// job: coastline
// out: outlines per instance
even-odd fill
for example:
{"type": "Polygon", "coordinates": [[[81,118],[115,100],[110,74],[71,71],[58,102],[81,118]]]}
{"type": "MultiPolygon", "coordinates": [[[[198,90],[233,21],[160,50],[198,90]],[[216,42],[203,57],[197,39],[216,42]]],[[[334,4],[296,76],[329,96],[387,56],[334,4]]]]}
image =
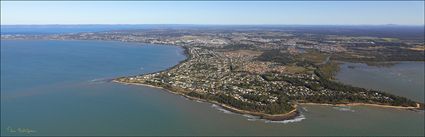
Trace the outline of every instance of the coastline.
{"type": "Polygon", "coordinates": [[[194,97],[189,96],[183,93],[175,92],[169,89],[164,88],[147,84],[137,83],[131,83],[121,82],[116,80],[112,80],[112,82],[114,82],[129,85],[134,85],[143,86],[160,89],[164,90],[177,95],[180,95],[186,98],[191,100],[205,102],[217,105],[225,109],[235,113],[242,114],[246,114],[255,116],[259,116],[262,120],[263,119],[274,121],[280,121],[293,119],[299,116],[301,114],[298,112],[297,105],[294,106],[294,109],[289,112],[281,114],[277,114],[271,115],[273,114],[268,114],[260,112],[255,112],[251,111],[243,110],[224,104],[220,103],[215,101],[202,99],[194,97]]]}
{"type": "MultiPolygon", "coordinates": [[[[300,114],[297,109],[297,105],[294,106],[294,109],[286,113],[282,114],[275,114],[275,115],[258,112],[243,110],[224,104],[215,101],[202,99],[189,96],[183,93],[175,92],[169,89],[162,87],[155,86],[147,84],[139,83],[131,83],[121,82],[116,80],[117,78],[110,80],[113,82],[130,85],[135,85],[144,86],[161,89],[177,95],[180,95],[191,100],[206,102],[210,103],[215,104],[225,109],[235,113],[243,114],[247,114],[255,116],[259,116],[262,120],[263,119],[274,121],[280,121],[293,119],[299,116],[300,114]]],[[[153,72],[154,73],[159,73],[168,71],[174,68],[179,66],[181,64],[188,61],[192,58],[191,54],[189,54],[189,48],[184,46],[174,45],[183,48],[184,50],[183,54],[187,57],[186,59],[181,61],[172,67],[169,68],[161,71],[153,72]]],[[[153,74],[151,73],[146,73],[149,74],[153,74]]],[[[142,74],[145,75],[147,74],[142,74]]]]}
{"type": "MultiPolygon", "coordinates": [[[[298,105],[314,105],[337,106],[368,106],[372,107],[391,108],[396,109],[417,110],[424,110],[424,104],[416,103],[417,107],[405,106],[396,106],[379,104],[361,103],[334,104],[320,103],[305,103],[297,102],[293,105],[294,109],[286,113],[280,114],[270,114],[258,112],[243,110],[224,104],[211,100],[207,100],[186,95],[185,93],[180,92],[176,92],[170,89],[163,87],[146,84],[140,83],[128,83],[115,80],[122,77],[118,77],[109,81],[129,85],[136,85],[143,86],[160,89],[165,90],[169,92],[174,94],[179,95],[191,100],[205,102],[217,105],[229,111],[240,114],[246,114],[254,116],[258,116],[261,120],[262,119],[273,121],[280,121],[293,119],[301,115],[298,109],[298,105]]],[[[167,69],[150,73],[146,73],[148,74],[159,73],[168,71],[177,67],[181,64],[189,61],[192,57],[187,46],[175,45],[184,49],[183,53],[187,58],[179,62],[175,65],[167,69]]],[[[129,76],[124,76],[125,78],[129,76]]]]}
{"type": "Polygon", "coordinates": [[[422,104],[416,103],[417,106],[416,107],[402,106],[396,106],[386,105],[378,104],[362,103],[356,103],[340,104],[335,104],[319,103],[299,103],[297,104],[304,105],[314,105],[331,106],[362,106],[377,107],[384,108],[401,109],[418,109],[418,110],[423,108],[424,107],[420,105],[422,104]]]}
{"type": "MultiPolygon", "coordinates": [[[[172,45],[170,46],[174,46],[178,47],[183,48],[183,55],[187,58],[183,60],[178,62],[177,64],[169,68],[162,70],[149,73],[142,74],[142,75],[146,75],[150,74],[159,73],[165,72],[175,68],[176,67],[177,67],[181,64],[186,62],[190,60],[192,57],[189,53],[188,47],[177,45],[172,45]]],[[[111,79],[110,81],[117,82],[119,82],[114,79],[116,79],[128,77],[132,77],[130,76],[121,76],[123,77],[119,77],[111,79]]],[[[146,86],[150,86],[152,85],[144,84],[146,86]]],[[[118,83],[122,83],[126,84],[127,83],[121,82],[118,83]]],[[[141,76],[139,75],[132,75],[135,76],[141,76]]],[[[135,82],[134,84],[136,84],[135,82]]]]}
{"type": "MultiPolygon", "coordinates": [[[[301,102],[297,101],[293,104],[294,109],[286,113],[278,114],[267,114],[267,113],[251,111],[239,109],[213,100],[208,100],[194,97],[184,94],[186,93],[173,91],[174,90],[164,87],[141,83],[134,83],[122,82],[115,79],[129,77],[125,76],[123,77],[117,77],[109,81],[128,85],[135,85],[144,86],[161,89],[177,95],[180,95],[188,99],[198,101],[205,102],[217,105],[229,111],[240,114],[246,114],[254,116],[258,116],[261,120],[262,119],[273,121],[280,121],[293,119],[301,115],[298,109],[298,105],[314,105],[337,106],[366,106],[375,107],[388,108],[399,109],[414,110],[412,111],[419,110],[424,110],[424,104],[420,103],[416,103],[416,107],[408,106],[395,106],[384,104],[359,103],[333,104],[321,103],[301,102]]],[[[186,62],[193,58],[191,54],[188,47],[180,45],[172,45],[175,46],[180,47],[184,49],[183,54],[187,58],[181,61],[180,61],[175,65],[171,67],[164,70],[154,72],[145,74],[141,74],[143,75],[166,72],[173,69],[177,67],[181,64],[186,62]]]]}
{"type": "Polygon", "coordinates": [[[114,82],[127,85],[132,85],[143,86],[160,89],[176,95],[180,95],[186,98],[194,101],[198,101],[205,102],[217,105],[229,111],[240,114],[246,114],[260,117],[262,119],[273,121],[280,121],[293,119],[299,116],[301,114],[298,110],[298,106],[301,105],[311,105],[332,106],[363,106],[374,107],[387,108],[394,109],[415,110],[423,110],[423,106],[422,105],[417,103],[416,107],[395,106],[387,105],[376,104],[364,103],[358,103],[338,104],[316,103],[299,103],[298,101],[294,107],[294,109],[289,112],[281,114],[273,114],[275,115],[258,112],[243,110],[224,104],[215,101],[207,100],[189,96],[183,93],[175,92],[169,89],[164,88],[147,84],[137,83],[131,83],[121,82],[116,80],[112,80],[112,82],[114,82]]]}

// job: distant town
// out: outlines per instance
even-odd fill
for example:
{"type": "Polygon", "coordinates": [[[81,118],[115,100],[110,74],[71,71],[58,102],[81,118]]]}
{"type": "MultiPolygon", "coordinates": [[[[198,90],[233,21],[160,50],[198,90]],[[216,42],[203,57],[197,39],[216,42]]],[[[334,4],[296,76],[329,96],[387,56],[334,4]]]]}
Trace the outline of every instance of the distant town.
{"type": "Polygon", "coordinates": [[[232,111],[260,116],[266,119],[275,120],[287,119],[297,115],[297,104],[304,103],[343,105],[357,104],[364,105],[391,106],[399,108],[418,109],[424,109],[423,102],[418,102],[381,91],[350,86],[337,82],[334,77],[339,68],[339,64],[346,62],[359,62],[371,65],[390,65],[395,61],[425,61],[424,53],[425,47],[423,33],[416,36],[402,37],[395,34],[385,35],[377,30],[359,30],[348,28],[333,29],[332,27],[327,28],[311,29],[307,32],[301,27],[286,28],[272,27],[261,28],[255,27],[251,28],[247,27],[235,28],[217,27],[219,28],[171,28],[157,29],[123,30],[83,33],[36,35],[20,35],[16,34],[2,35],[0,39],[12,39],[16,40],[27,39],[66,40],[100,40],[173,45],[185,48],[186,60],[175,66],[163,71],[135,76],[121,77],[114,80],[116,82],[131,84],[141,84],[164,88],[170,91],[196,100],[200,100],[217,104],[232,111]],[[366,34],[361,31],[371,31],[366,34]]]}

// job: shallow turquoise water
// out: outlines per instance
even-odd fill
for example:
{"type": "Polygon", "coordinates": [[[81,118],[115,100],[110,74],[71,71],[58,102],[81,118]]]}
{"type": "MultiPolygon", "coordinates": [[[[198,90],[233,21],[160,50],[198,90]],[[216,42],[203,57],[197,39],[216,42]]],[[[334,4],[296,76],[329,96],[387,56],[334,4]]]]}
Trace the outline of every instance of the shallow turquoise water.
{"type": "Polygon", "coordinates": [[[240,115],[223,113],[214,108],[210,104],[191,101],[159,89],[105,82],[104,79],[157,71],[169,68],[185,58],[182,54],[183,50],[177,47],[113,42],[85,41],[9,41],[1,40],[1,135],[424,135],[424,113],[402,110],[364,107],[338,108],[319,106],[302,106],[302,114],[306,119],[291,123],[269,123],[259,120],[253,120],[240,115]],[[12,132],[19,128],[25,128],[35,131],[31,133],[24,133],[12,132]]]}

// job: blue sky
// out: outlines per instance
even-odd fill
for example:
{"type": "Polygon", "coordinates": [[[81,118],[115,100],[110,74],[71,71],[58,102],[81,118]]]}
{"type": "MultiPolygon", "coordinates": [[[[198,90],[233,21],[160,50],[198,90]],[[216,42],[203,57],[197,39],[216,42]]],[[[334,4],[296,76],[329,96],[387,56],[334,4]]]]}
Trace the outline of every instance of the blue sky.
{"type": "Polygon", "coordinates": [[[112,1],[77,1],[73,2],[59,1],[34,1],[30,2],[26,1],[1,1],[1,25],[12,24],[298,24],[321,25],[370,25],[389,24],[412,25],[424,25],[424,1],[410,1],[404,2],[398,1],[347,1],[343,2],[331,1],[302,2],[280,1],[269,2],[239,1],[228,2],[222,1],[213,2],[209,1],[159,1],[155,2],[143,1],[126,1],[122,2],[112,1]]]}

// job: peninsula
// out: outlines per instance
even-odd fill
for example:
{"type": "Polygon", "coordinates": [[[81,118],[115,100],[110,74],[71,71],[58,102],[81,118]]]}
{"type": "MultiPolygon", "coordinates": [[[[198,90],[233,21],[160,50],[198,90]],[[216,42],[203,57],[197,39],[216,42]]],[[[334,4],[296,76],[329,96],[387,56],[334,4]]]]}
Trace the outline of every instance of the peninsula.
{"type": "MultiPolygon", "coordinates": [[[[400,35],[377,33],[363,33],[364,29],[342,28],[323,28],[319,27],[306,32],[304,27],[292,27],[288,28],[282,27],[246,27],[218,28],[159,29],[110,31],[90,33],[40,35],[2,35],[2,39],[38,39],[61,40],[107,40],[175,45],[185,48],[187,59],[175,66],[164,71],[141,75],[116,78],[112,81],[128,84],[146,85],[165,89],[173,93],[181,95],[191,99],[213,103],[234,112],[253,115],[270,120],[281,120],[290,119],[298,115],[297,104],[345,105],[362,105],[409,109],[424,109],[423,102],[413,101],[407,98],[390,94],[382,91],[361,88],[342,84],[334,80],[334,74],[338,70],[340,62],[360,62],[375,65],[380,65],[396,61],[424,61],[424,45],[423,34],[412,35],[407,38],[402,34],[411,32],[399,32],[400,35]]],[[[385,31],[392,28],[385,28],[385,31]]]]}
{"type": "Polygon", "coordinates": [[[268,61],[261,61],[265,56],[275,54],[273,53],[248,50],[238,50],[232,51],[213,49],[207,49],[199,47],[185,47],[189,58],[176,66],[165,71],[137,76],[123,77],[113,80],[120,83],[148,85],[163,88],[173,93],[185,96],[190,99],[204,101],[216,104],[233,112],[258,116],[265,119],[272,120],[284,120],[296,117],[298,113],[297,108],[297,104],[302,103],[330,104],[335,105],[364,105],[395,108],[416,109],[423,107],[423,104],[415,102],[403,97],[396,96],[382,92],[349,86],[327,79],[323,72],[330,64],[297,66],[297,62],[285,65],[268,61]]]}

